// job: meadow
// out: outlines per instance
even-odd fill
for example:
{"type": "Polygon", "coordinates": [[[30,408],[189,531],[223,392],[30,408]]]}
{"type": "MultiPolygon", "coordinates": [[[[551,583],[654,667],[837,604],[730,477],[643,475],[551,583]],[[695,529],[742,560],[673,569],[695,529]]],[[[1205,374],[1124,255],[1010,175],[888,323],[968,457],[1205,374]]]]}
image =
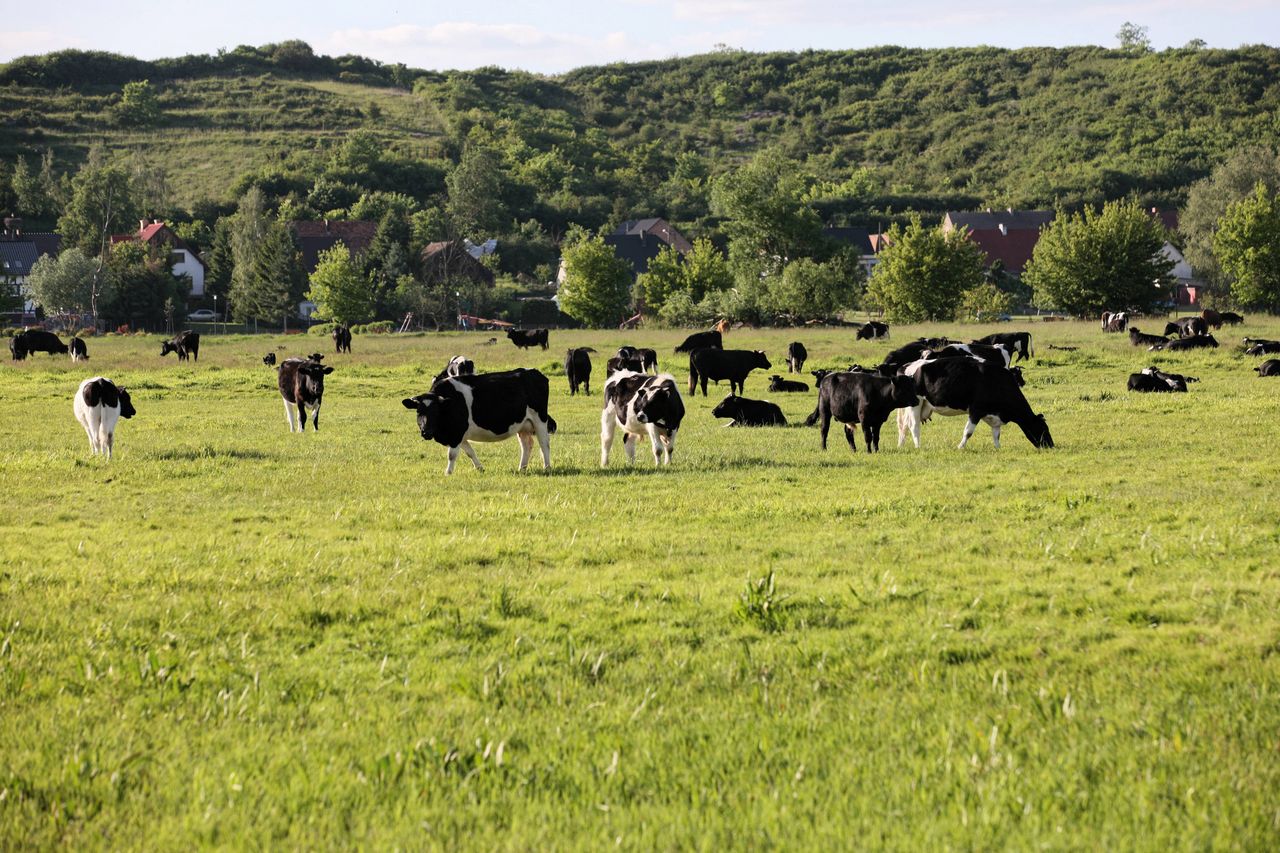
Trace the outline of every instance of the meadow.
{"type": "MultiPolygon", "coordinates": [[[[40,355],[0,370],[0,847],[134,850],[209,847],[480,849],[1274,849],[1280,837],[1280,508],[1276,495],[1276,389],[1235,346],[1242,335],[1280,338],[1280,320],[1251,319],[1214,350],[1152,355],[1085,323],[1026,324],[1036,337],[1025,395],[1048,420],[1057,448],[1038,452],[1012,427],[996,452],[985,424],[960,452],[961,418],[936,418],[923,428],[923,449],[897,448],[891,420],[878,455],[851,454],[838,431],[828,452],[801,422],[815,395],[768,395],[761,371],[747,379],[747,396],[778,401],[795,427],[726,431],[709,413],[723,392],[691,399],[672,467],[656,471],[645,445],[629,470],[618,445],[608,469],[598,467],[603,358],[622,342],[653,347],[682,382],[688,366],[670,353],[683,332],[551,332],[551,350],[523,352],[487,333],[356,337],[349,357],[317,337],[206,336],[197,364],[159,358],[159,337],[91,338],[88,364],[40,355]],[[517,442],[477,446],[484,473],[462,461],[446,479],[444,447],[423,441],[401,398],[422,392],[452,354],[470,355],[480,370],[536,366],[551,377],[552,471],[516,472],[517,442]],[[318,433],[289,434],[265,351],[299,355],[316,348],[332,363],[318,433]],[[120,423],[113,462],[94,457],[70,407],[79,380],[101,373],[130,388],[138,417],[120,423]],[[1152,363],[1202,378],[1186,395],[1128,395],[1126,374],[1152,363]],[[597,348],[591,396],[569,397],[560,362],[568,345],[597,348]]],[[[855,342],[847,329],[732,331],[726,345],[767,350],[779,374],[787,340],[805,341],[812,368],[867,364],[918,334],[983,335],[978,326],[897,327],[893,343],[855,342]]]]}

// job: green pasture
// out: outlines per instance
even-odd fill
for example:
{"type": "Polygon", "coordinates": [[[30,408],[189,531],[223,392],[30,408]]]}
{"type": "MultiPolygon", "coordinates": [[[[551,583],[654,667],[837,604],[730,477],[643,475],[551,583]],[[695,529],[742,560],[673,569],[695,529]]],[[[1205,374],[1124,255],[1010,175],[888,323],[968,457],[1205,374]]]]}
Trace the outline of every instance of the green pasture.
{"type": "MultiPolygon", "coordinates": [[[[1237,347],[1240,335],[1280,338],[1280,320],[1251,320],[1213,351],[1152,355],[1084,323],[1025,324],[1036,336],[1025,395],[1047,418],[1058,448],[1037,452],[1013,426],[996,452],[986,426],[959,452],[962,418],[936,418],[923,428],[923,449],[898,448],[891,420],[878,455],[851,454],[837,431],[824,454],[811,427],[726,431],[709,413],[723,392],[690,399],[672,467],[656,471],[645,445],[629,471],[618,444],[609,469],[598,467],[603,360],[621,342],[652,347],[683,382],[688,367],[670,353],[683,332],[551,332],[552,349],[523,352],[487,333],[357,337],[349,357],[318,337],[205,336],[198,364],[159,358],[159,337],[92,338],[86,365],[40,355],[0,370],[0,848],[151,850],[203,847],[323,849],[1275,849],[1280,842],[1280,506],[1276,493],[1279,380],[1259,379],[1237,347]],[[444,448],[422,440],[401,398],[422,392],[452,354],[470,355],[481,370],[534,366],[551,376],[552,472],[516,472],[517,442],[477,446],[484,473],[463,459],[446,479],[444,448]],[[318,433],[290,434],[265,351],[302,355],[316,348],[332,363],[318,433]],[[138,416],[119,425],[113,462],[94,457],[70,407],[78,382],[100,373],[130,388],[138,416]],[[1187,395],[1128,395],[1126,375],[1151,362],[1202,378],[1187,395]],[[592,395],[569,398],[560,360],[570,344],[597,348],[592,395]]],[[[805,341],[813,368],[877,363],[886,350],[919,334],[981,335],[975,326],[896,328],[893,343],[856,342],[848,329],[732,331],[728,346],[766,349],[781,374],[786,341],[805,341]]],[[[798,425],[815,395],[769,395],[759,371],[747,380],[747,396],[774,399],[798,425]]]]}

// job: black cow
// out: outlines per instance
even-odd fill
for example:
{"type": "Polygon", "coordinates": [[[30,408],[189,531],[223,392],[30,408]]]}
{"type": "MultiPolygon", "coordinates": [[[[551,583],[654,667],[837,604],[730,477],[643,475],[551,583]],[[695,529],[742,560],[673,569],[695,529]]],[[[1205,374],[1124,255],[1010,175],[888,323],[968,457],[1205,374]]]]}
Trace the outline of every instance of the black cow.
{"type": "Polygon", "coordinates": [[[1143,333],[1136,327],[1129,327],[1128,334],[1132,346],[1144,346],[1161,348],[1168,343],[1167,337],[1143,333]]]}
{"type": "Polygon", "coordinates": [[[506,334],[516,347],[524,349],[539,345],[544,350],[548,349],[548,329],[521,330],[511,329],[506,334]]]}
{"type": "Polygon", "coordinates": [[[606,363],[606,379],[615,373],[621,371],[631,371],[639,373],[644,373],[644,367],[643,359],[639,356],[626,357],[621,355],[616,355],[609,358],[606,363]]]}
{"type": "Polygon", "coordinates": [[[609,453],[617,428],[622,427],[624,449],[629,462],[634,462],[636,445],[640,436],[649,435],[655,464],[670,464],[677,432],[686,412],[674,377],[668,374],[654,376],[632,371],[624,371],[607,378],[604,388],[604,405],[601,418],[601,467],[607,466],[609,453]]]}
{"type": "Polygon", "coordinates": [[[1280,375],[1280,360],[1274,359],[1268,359],[1259,366],[1253,369],[1258,372],[1260,377],[1268,377],[1280,375]]]}
{"type": "Polygon", "coordinates": [[[723,349],[723,345],[721,332],[713,330],[704,332],[695,333],[687,337],[684,342],[675,348],[675,353],[687,352],[691,353],[698,349],[709,348],[723,349]]]}
{"type": "Polygon", "coordinates": [[[1031,334],[1027,332],[1011,332],[1007,333],[994,333],[978,339],[971,343],[982,344],[1004,347],[1017,356],[1017,360],[1025,360],[1034,355],[1031,334]]]}
{"type": "Polygon", "coordinates": [[[527,468],[534,438],[539,442],[545,469],[550,469],[550,435],[556,431],[556,422],[548,413],[549,383],[545,375],[535,369],[517,369],[509,371],[451,377],[434,386],[429,393],[401,400],[405,407],[416,412],[420,433],[424,440],[433,440],[449,449],[446,474],[452,474],[459,452],[465,452],[477,470],[483,470],[470,441],[492,442],[518,436],[521,446],[520,470],[527,468]]]}
{"type": "Polygon", "coordinates": [[[779,406],[771,402],[750,399],[730,394],[719,403],[712,411],[713,417],[733,419],[725,426],[734,427],[781,426],[786,426],[787,422],[779,406]]]}
{"type": "Polygon", "coordinates": [[[1241,315],[1234,312],[1227,311],[1220,313],[1220,317],[1223,324],[1232,325],[1232,326],[1244,323],[1245,318],[1241,315]]]}
{"type": "Polygon", "coordinates": [[[567,350],[564,363],[565,371],[569,384],[571,396],[575,395],[581,385],[584,393],[589,395],[590,377],[592,369],[591,359],[586,348],[572,348],[567,350]]]}
{"type": "Polygon", "coordinates": [[[898,420],[899,444],[903,442],[907,428],[911,431],[914,443],[918,448],[920,424],[935,411],[943,415],[967,414],[968,418],[959,447],[964,448],[980,420],[991,425],[994,445],[999,448],[1000,427],[1008,423],[1016,423],[1035,447],[1052,448],[1054,444],[1043,415],[1034,413],[1018,385],[1013,373],[1000,365],[971,359],[945,359],[922,363],[915,372],[915,384],[920,403],[901,413],[898,420]]]}
{"type": "Polygon", "coordinates": [[[772,375],[770,379],[768,390],[772,392],[787,392],[802,393],[809,391],[809,387],[806,383],[791,380],[787,380],[778,375],[772,375]]]}
{"type": "Polygon", "coordinates": [[[856,372],[842,372],[828,375],[819,385],[819,412],[822,449],[826,450],[830,424],[833,419],[843,424],[847,441],[851,449],[856,450],[854,425],[861,424],[868,454],[878,451],[880,432],[883,424],[893,410],[917,405],[917,395],[913,378],[906,376],[886,377],[870,373],[856,372]]]}
{"type": "Polygon", "coordinates": [[[88,360],[87,347],[84,341],[78,337],[73,336],[69,343],[69,349],[72,361],[88,360]]]}
{"type": "Polygon", "coordinates": [[[788,345],[787,355],[788,373],[799,373],[803,372],[803,366],[808,357],[807,348],[800,342],[793,342],[788,345]]]}
{"type": "Polygon", "coordinates": [[[618,349],[616,356],[620,361],[628,363],[637,361],[641,366],[637,372],[644,372],[652,370],[656,373],[658,365],[656,350],[649,348],[641,348],[629,346],[623,346],[618,349]]]}
{"type": "Polygon", "coordinates": [[[1102,331],[1114,333],[1120,333],[1125,331],[1128,323],[1128,316],[1126,312],[1103,312],[1101,319],[1102,331]]]}
{"type": "Polygon", "coordinates": [[[189,330],[185,330],[177,335],[171,340],[163,342],[160,355],[164,356],[171,352],[176,352],[180,361],[185,361],[189,358],[198,361],[198,354],[200,337],[199,333],[189,330]]]}
{"type": "Polygon", "coordinates": [[[876,321],[869,321],[858,329],[855,336],[855,340],[862,340],[889,339],[889,326],[884,323],[876,321]]]}
{"type": "Polygon", "coordinates": [[[1168,323],[1163,333],[1167,336],[1175,334],[1182,338],[1186,338],[1194,336],[1205,336],[1209,334],[1208,323],[1201,317],[1184,317],[1168,323]]]}
{"type": "Polygon", "coordinates": [[[1280,353],[1280,342],[1265,340],[1255,340],[1245,339],[1249,344],[1245,351],[1245,355],[1255,356],[1269,354],[1280,353]]]}
{"type": "Polygon", "coordinates": [[[295,410],[298,421],[297,430],[305,432],[308,408],[312,411],[312,426],[318,432],[318,416],[324,389],[324,377],[333,372],[334,367],[324,366],[315,360],[292,357],[284,360],[278,368],[278,387],[283,400],[290,431],[295,432],[295,410]]]}
{"type": "Polygon", "coordinates": [[[269,352],[262,359],[264,365],[271,366],[275,366],[277,362],[277,357],[275,352],[269,352]]]}
{"type": "Polygon", "coordinates": [[[1178,392],[1183,393],[1187,392],[1187,383],[1198,382],[1198,378],[1165,372],[1153,366],[1143,369],[1140,373],[1130,374],[1126,388],[1130,391],[1164,393],[1178,392]]]}
{"type": "Polygon", "coordinates": [[[433,386],[437,383],[446,378],[462,375],[470,375],[475,373],[475,366],[473,361],[463,356],[458,355],[451,358],[442,371],[436,375],[432,382],[433,386]]]}
{"type": "Polygon", "coordinates": [[[25,349],[21,344],[23,334],[19,333],[9,337],[9,348],[11,352],[11,360],[25,360],[27,353],[25,349]]]}
{"type": "Polygon", "coordinates": [[[891,351],[885,357],[884,363],[877,368],[878,373],[891,376],[896,374],[900,368],[922,358],[925,352],[943,348],[951,343],[945,339],[927,339],[921,338],[891,351]]]}
{"type": "Polygon", "coordinates": [[[335,351],[338,353],[351,353],[352,334],[350,328],[344,325],[335,325],[332,330],[331,335],[335,345],[335,351]]]}
{"type": "Polygon", "coordinates": [[[66,354],[70,351],[66,344],[62,343],[56,334],[40,329],[27,329],[14,336],[10,343],[11,353],[16,360],[23,360],[27,355],[37,352],[44,352],[50,355],[61,354],[66,354]]]}
{"type": "Polygon", "coordinates": [[[757,368],[768,369],[772,366],[763,351],[729,350],[708,348],[694,351],[690,356],[690,371],[689,390],[692,395],[699,382],[705,398],[707,391],[707,380],[718,382],[727,379],[731,382],[730,394],[743,391],[745,380],[750,371],[757,368]]]}
{"type": "MultiPolygon", "coordinates": [[[[1161,348],[1166,351],[1182,350],[1211,347],[1216,349],[1219,345],[1213,335],[1205,334],[1171,340],[1161,348]]],[[[1198,320],[1201,318],[1193,318],[1198,320]]]]}

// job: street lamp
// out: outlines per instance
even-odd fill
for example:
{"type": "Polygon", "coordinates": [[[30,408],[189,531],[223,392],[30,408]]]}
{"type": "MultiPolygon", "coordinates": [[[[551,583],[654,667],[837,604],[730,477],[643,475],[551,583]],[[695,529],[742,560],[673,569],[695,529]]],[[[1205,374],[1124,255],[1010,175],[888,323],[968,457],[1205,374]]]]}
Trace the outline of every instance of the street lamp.
{"type": "Polygon", "coordinates": [[[215,334],[217,331],[218,309],[217,304],[218,298],[217,294],[213,294],[214,308],[214,312],[215,334]]]}

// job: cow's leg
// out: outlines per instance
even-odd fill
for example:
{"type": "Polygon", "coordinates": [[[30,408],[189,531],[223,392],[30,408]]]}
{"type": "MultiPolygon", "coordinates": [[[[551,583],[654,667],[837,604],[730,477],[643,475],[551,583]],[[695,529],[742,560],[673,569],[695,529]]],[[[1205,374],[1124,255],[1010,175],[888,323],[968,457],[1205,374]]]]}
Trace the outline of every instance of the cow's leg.
{"type": "Polygon", "coordinates": [[[966,446],[967,442],[971,437],[976,429],[977,425],[977,421],[971,416],[967,419],[961,441],[958,447],[962,449],[966,446]]]}
{"type": "Polygon", "coordinates": [[[608,457],[614,437],[616,426],[616,420],[607,407],[602,413],[601,420],[601,459],[600,463],[602,467],[606,467],[608,463],[608,457]]]}
{"type": "Polygon", "coordinates": [[[901,448],[904,443],[906,434],[910,427],[910,421],[912,409],[909,406],[896,410],[896,420],[898,436],[898,447],[901,448]]]}
{"type": "Polygon", "coordinates": [[[540,449],[544,465],[544,470],[550,470],[551,466],[550,457],[550,433],[547,424],[543,421],[535,420],[535,433],[540,449]]]}
{"type": "Polygon", "coordinates": [[[460,446],[463,451],[465,452],[472,462],[475,469],[482,472],[484,470],[473,447],[469,441],[463,440],[460,446]]]}
{"type": "Polygon", "coordinates": [[[856,453],[856,445],[854,425],[847,423],[843,425],[847,442],[852,450],[856,453]]]}
{"type": "MultiPolygon", "coordinates": [[[[520,472],[526,470],[532,449],[533,441],[533,437],[530,433],[522,431],[517,434],[521,450],[519,468],[520,472]]],[[[464,442],[465,446],[470,447],[469,443],[464,442]]]]}
{"type": "Polygon", "coordinates": [[[314,431],[318,431],[318,417],[321,405],[321,400],[317,400],[312,413],[312,423],[314,431]]]}
{"type": "Polygon", "coordinates": [[[100,438],[100,443],[104,450],[108,461],[112,459],[113,443],[113,438],[114,434],[113,430],[107,429],[104,423],[104,430],[105,436],[100,438]]]}
{"type": "Polygon", "coordinates": [[[288,400],[283,400],[285,409],[287,422],[291,433],[295,431],[294,420],[294,412],[292,408],[292,405],[288,400]]]}
{"type": "Polygon", "coordinates": [[[624,432],[623,436],[624,450],[627,458],[628,464],[634,464],[636,443],[636,436],[629,432],[624,432]]]}
{"type": "Polygon", "coordinates": [[[875,429],[874,425],[865,420],[862,423],[862,428],[866,450],[868,454],[876,451],[876,444],[875,429]]]}
{"type": "Polygon", "coordinates": [[[663,451],[663,444],[660,438],[658,428],[653,424],[646,424],[646,430],[650,439],[655,465],[659,465],[662,463],[663,451]]]}
{"type": "Polygon", "coordinates": [[[457,446],[448,447],[447,458],[446,475],[450,475],[453,473],[457,458],[461,449],[461,445],[457,446]]]}
{"type": "Polygon", "coordinates": [[[1000,441],[1001,423],[994,423],[991,425],[992,431],[993,444],[996,450],[1000,448],[1000,441]]]}

